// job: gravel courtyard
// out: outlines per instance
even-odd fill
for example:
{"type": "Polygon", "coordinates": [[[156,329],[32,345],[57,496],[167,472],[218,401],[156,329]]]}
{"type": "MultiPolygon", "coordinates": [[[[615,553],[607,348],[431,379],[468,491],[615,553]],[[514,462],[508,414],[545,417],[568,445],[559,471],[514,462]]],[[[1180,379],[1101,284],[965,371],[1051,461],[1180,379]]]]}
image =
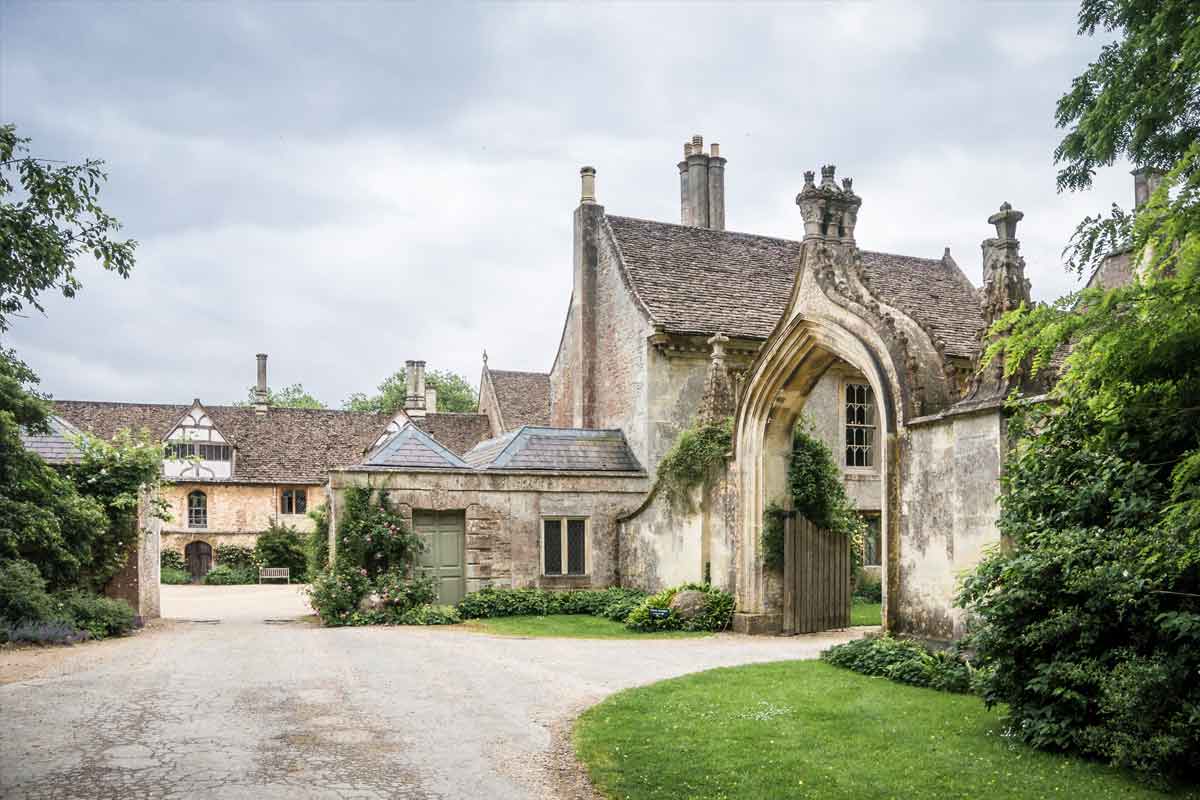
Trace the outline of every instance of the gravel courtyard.
{"type": "Polygon", "coordinates": [[[635,641],[500,638],[457,628],[376,628],[324,629],[303,621],[264,623],[308,613],[295,587],[165,587],[164,611],[178,617],[221,622],[167,621],[126,640],[82,646],[37,677],[0,686],[0,798],[586,798],[568,750],[569,722],[579,711],[618,689],[718,666],[812,657],[830,644],[858,636],[856,632],[796,638],[751,638],[723,635],[705,639],[635,641]]]}

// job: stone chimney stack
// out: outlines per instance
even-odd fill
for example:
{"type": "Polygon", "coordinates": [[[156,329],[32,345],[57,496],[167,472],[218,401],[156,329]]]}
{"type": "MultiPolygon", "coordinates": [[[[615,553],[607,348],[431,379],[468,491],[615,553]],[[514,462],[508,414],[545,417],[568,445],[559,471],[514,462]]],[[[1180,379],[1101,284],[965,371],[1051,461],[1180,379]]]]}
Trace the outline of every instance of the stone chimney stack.
{"type": "Polygon", "coordinates": [[[580,171],[581,177],[581,203],[588,204],[594,204],[596,201],[595,184],[596,171],[594,167],[590,166],[583,166],[580,171]]]}
{"type": "Polygon", "coordinates": [[[803,220],[805,240],[821,240],[855,246],[854,234],[858,212],[863,200],[853,192],[851,178],[843,178],[840,188],[835,179],[836,167],[832,165],[821,166],[822,179],[819,187],[814,181],[814,171],[805,171],[804,176],[804,186],[796,198],[803,220]]]}
{"type": "Polygon", "coordinates": [[[257,380],[254,395],[254,406],[256,413],[262,414],[267,412],[269,405],[269,396],[267,378],[267,354],[263,353],[256,354],[257,368],[257,380]]]}
{"type": "Polygon", "coordinates": [[[721,230],[725,230],[725,217],[724,198],[725,193],[724,174],[725,159],[720,156],[719,144],[713,143],[709,154],[704,153],[703,139],[702,135],[694,135],[690,141],[684,143],[684,160],[678,163],[681,192],[681,225],[721,230]]]}
{"type": "Polygon", "coordinates": [[[425,393],[425,402],[427,413],[437,413],[437,391],[434,387],[427,386],[425,393]]]}
{"type": "Polygon", "coordinates": [[[1159,185],[1163,177],[1162,173],[1152,168],[1142,167],[1131,172],[1134,178],[1135,210],[1142,208],[1159,185]]]}
{"type": "Polygon", "coordinates": [[[425,417],[426,409],[425,360],[407,360],[406,365],[406,395],[405,410],[409,417],[425,417]]]}

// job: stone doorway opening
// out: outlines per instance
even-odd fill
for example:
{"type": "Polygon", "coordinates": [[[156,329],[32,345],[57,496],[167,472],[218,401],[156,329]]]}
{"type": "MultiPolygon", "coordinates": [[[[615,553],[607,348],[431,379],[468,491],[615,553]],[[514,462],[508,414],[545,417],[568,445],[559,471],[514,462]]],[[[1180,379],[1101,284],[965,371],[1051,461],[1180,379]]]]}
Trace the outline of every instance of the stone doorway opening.
{"type": "Polygon", "coordinates": [[[194,583],[200,581],[211,570],[213,553],[211,546],[206,542],[198,540],[186,545],[184,553],[188,571],[191,575],[194,583]]]}

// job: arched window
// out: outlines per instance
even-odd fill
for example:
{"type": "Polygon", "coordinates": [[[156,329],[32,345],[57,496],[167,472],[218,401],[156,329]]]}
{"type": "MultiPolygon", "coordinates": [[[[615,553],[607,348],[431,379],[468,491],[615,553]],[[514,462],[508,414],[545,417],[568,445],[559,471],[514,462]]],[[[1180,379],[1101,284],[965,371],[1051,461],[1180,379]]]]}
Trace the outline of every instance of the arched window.
{"type": "Polygon", "coordinates": [[[188,527],[193,528],[203,528],[207,527],[207,499],[205,493],[197,490],[192,492],[188,495],[188,527]]]}

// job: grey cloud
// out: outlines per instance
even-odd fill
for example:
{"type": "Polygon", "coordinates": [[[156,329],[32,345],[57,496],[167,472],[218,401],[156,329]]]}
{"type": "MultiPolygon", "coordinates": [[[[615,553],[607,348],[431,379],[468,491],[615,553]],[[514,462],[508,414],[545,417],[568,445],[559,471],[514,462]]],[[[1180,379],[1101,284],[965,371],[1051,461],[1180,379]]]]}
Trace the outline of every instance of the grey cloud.
{"type": "Polygon", "coordinates": [[[0,116],[19,125],[45,155],[107,158],[111,176],[104,203],[143,244],[133,278],[126,282],[84,265],[84,292],[14,326],[10,343],[42,374],[46,388],[61,397],[183,402],[198,394],[209,403],[240,399],[253,378],[253,353],[269,351],[273,385],[302,382],[330,405],[370,387],[411,357],[476,378],[484,346],[496,367],[546,370],[553,359],[570,290],[572,210],[578,200],[578,166],[598,167],[600,199],[611,212],[674,221],[678,213],[676,162],[684,139],[699,131],[727,154],[729,227],[791,238],[800,232],[793,199],[805,170],[833,161],[865,198],[859,231],[863,247],[937,257],[946,245],[975,280],[986,217],[1005,199],[1028,213],[1021,232],[1037,296],[1047,300],[1073,286],[1057,255],[1078,218],[1129,197],[1128,175],[1115,168],[1089,196],[1055,194],[1053,103],[1102,42],[1077,39],[1071,4],[995,7],[960,3],[663,5],[43,4],[0,5],[0,116]]]}

